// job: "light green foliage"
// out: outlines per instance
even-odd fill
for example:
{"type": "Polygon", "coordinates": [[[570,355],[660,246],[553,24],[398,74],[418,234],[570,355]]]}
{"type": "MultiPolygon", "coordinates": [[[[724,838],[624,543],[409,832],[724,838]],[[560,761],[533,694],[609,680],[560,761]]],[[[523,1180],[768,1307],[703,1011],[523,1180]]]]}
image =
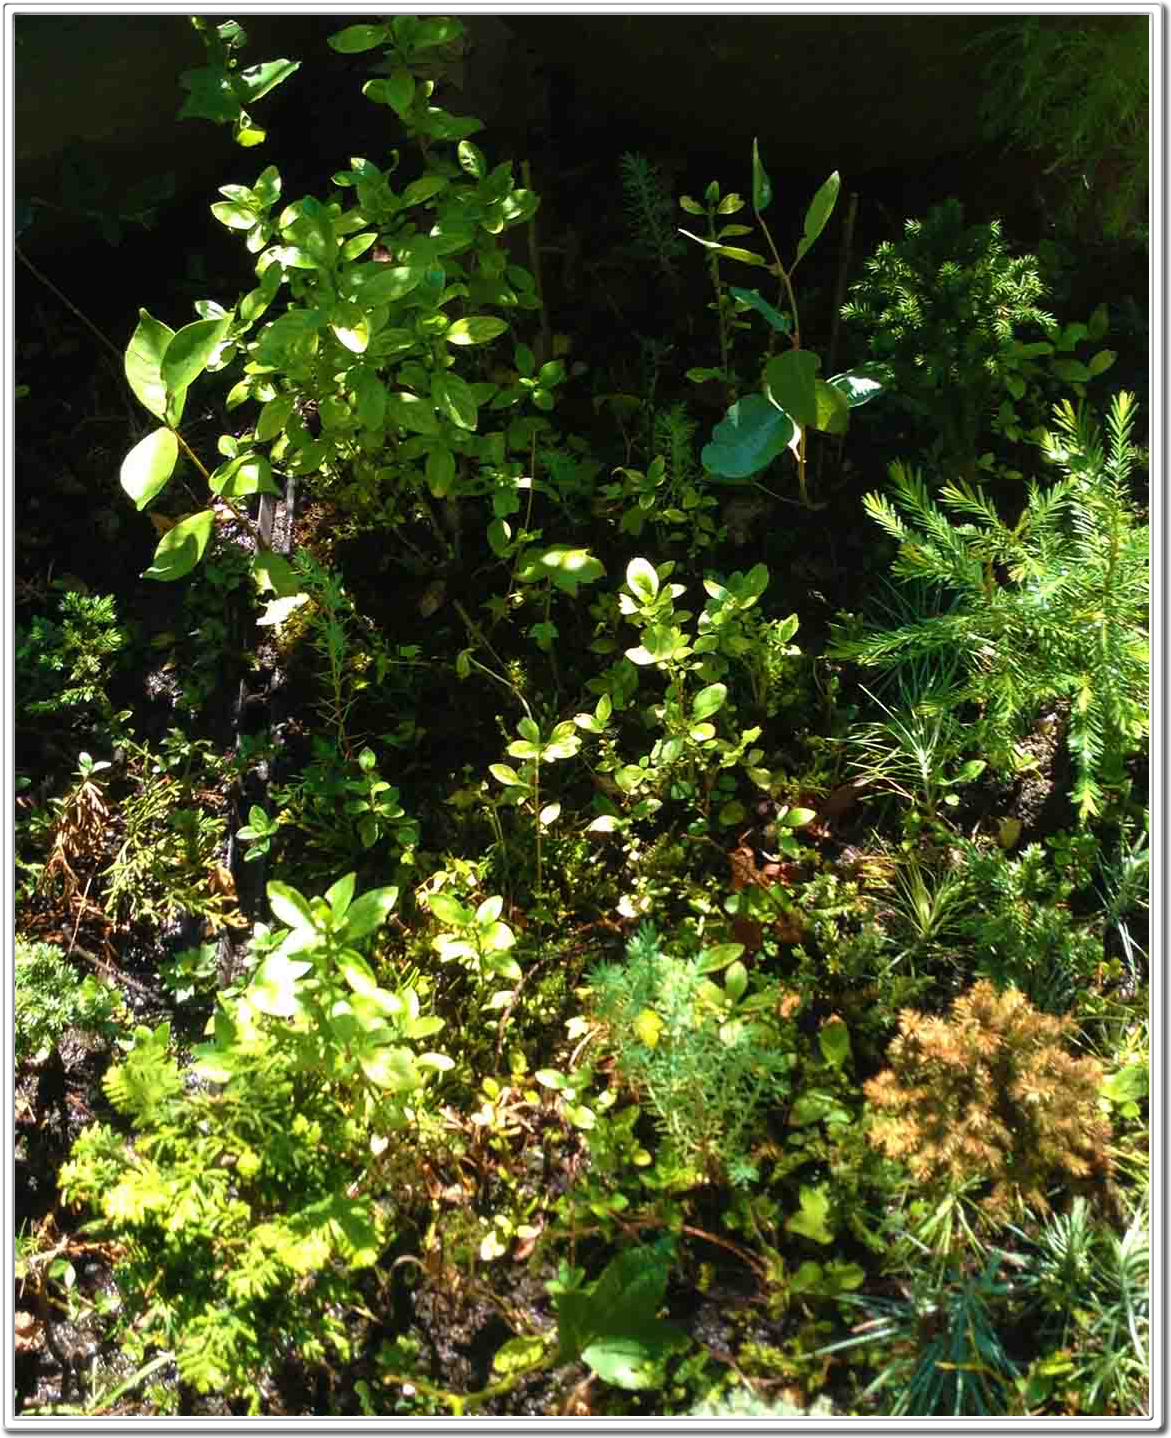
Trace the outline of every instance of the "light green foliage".
{"type": "MultiPolygon", "coordinates": [[[[759,312],[771,327],[759,391],[733,402],[701,454],[705,468],[725,481],[744,481],[764,470],[789,447],[796,456],[800,500],[809,504],[806,471],[808,430],[838,435],[846,433],[850,409],[866,402],[883,387],[877,371],[860,370],[820,379],[821,358],[802,344],[799,315],[791,276],[824,229],[836,204],[841,179],[835,170],[818,190],[807,209],[793,260],[786,269],[762,214],[772,200],[772,188],[754,140],[752,163],[752,207],[772,259],[724,242],[732,232],[751,233],[751,228],[737,225],[716,229],[716,216],[737,212],[744,204],[738,195],[718,200],[718,186],[709,186],[705,208],[685,195],[679,203],[688,213],[708,215],[709,238],[681,231],[708,251],[720,322],[721,377],[730,380],[730,330],[717,261],[720,257],[772,270],[781,278],[778,301],[788,312],[779,310],[756,291],[733,288],[730,293],[741,307],[759,312]],[[773,350],[778,333],[789,339],[789,346],[776,355],[773,350]]],[[[710,379],[711,371],[690,371],[692,379],[710,379]]]]}
{"type": "Polygon", "coordinates": [[[1065,182],[1059,207],[1063,219],[1080,219],[1110,239],[1144,240],[1147,234],[1150,18],[1146,13],[1083,13],[1047,16],[1019,15],[995,25],[978,43],[986,87],[983,114],[988,132],[1031,154],[1065,182]]]}
{"type": "Polygon", "coordinates": [[[752,1154],[767,1107],[789,1093],[795,1057],[755,993],[748,972],[735,956],[743,946],[725,945],[691,959],[674,958],[665,952],[656,930],[646,922],[628,944],[625,962],[601,965],[590,973],[590,1007],[606,1028],[618,1073],[644,1095],[677,1160],[696,1165],[699,1172],[748,1186],[757,1176],[752,1154]],[[724,969],[723,985],[715,984],[706,974],[724,969]]]}
{"type": "Polygon", "coordinates": [[[15,951],[14,1048],[16,1063],[42,1064],[69,1028],[79,1028],[111,1039],[118,1030],[118,1019],[124,1008],[119,992],[110,985],[89,975],[82,979],[59,947],[51,944],[27,942],[17,938],[15,951]]]}
{"type": "Polygon", "coordinates": [[[15,666],[20,708],[25,715],[63,714],[71,710],[90,711],[107,722],[113,715],[107,687],[120,655],[130,643],[130,630],[119,622],[114,596],[98,596],[67,589],[59,594],[56,617],[34,616],[28,627],[18,626],[15,637],[15,666]]]}
{"type": "MultiPolygon", "coordinates": [[[[648,727],[662,731],[649,750],[634,763],[624,763],[614,747],[598,763],[599,771],[611,775],[621,793],[635,798],[632,817],[646,817],[659,807],[665,794],[672,798],[696,798],[702,775],[743,766],[754,782],[766,788],[772,776],[759,765],[764,751],[751,747],[761,734],[760,726],[741,728],[732,719],[732,737],[723,737],[715,720],[721,712],[730,717],[729,686],[719,678],[729,667],[720,647],[723,640],[734,654],[743,635],[738,611],[751,608],[767,583],[767,569],[759,565],[750,577],[733,577],[740,588],[738,597],[714,581],[705,610],[707,630],[692,637],[683,626],[691,624],[693,612],[675,608],[686,587],[669,580],[675,568],[673,561],[657,566],[641,556],[628,563],[625,584],[618,596],[620,614],[640,629],[641,644],[625,649],[624,660],[589,686],[610,695],[615,711],[624,706],[638,681],[631,670],[660,670],[667,682],[662,702],[652,705],[643,718],[648,727]]],[[[596,641],[594,649],[610,649],[611,640],[596,641]]]]}
{"type": "Polygon", "coordinates": [[[640,152],[626,152],[620,158],[620,177],[632,247],[643,257],[653,261],[666,279],[674,286],[678,281],[676,262],[684,250],[675,225],[674,203],[661,167],[656,162],[640,152]]]}
{"type": "Polygon", "coordinates": [[[1015,524],[1007,523],[982,488],[960,481],[945,483],[936,502],[919,473],[898,462],[891,466],[893,500],[876,493],[863,499],[868,513],[900,546],[891,571],[898,579],[922,579],[956,596],[951,610],[851,640],[838,635],[830,653],[883,669],[926,657],[958,654],[967,673],[954,698],[980,706],[970,737],[992,764],[1011,771],[1014,742],[1028,732],[1047,703],[1063,709],[1066,742],[1074,759],[1075,781],[1071,796],[1083,820],[1101,812],[1109,794],[1125,787],[1124,761],[1139,748],[1148,733],[1148,534],[1126,486],[1138,460],[1131,438],[1136,415],[1134,396],[1122,391],[1110,404],[1105,445],[1097,422],[1083,409],[1059,404],[1043,450],[1064,476],[1045,488],[1031,481],[1026,506],[1015,524]]]}
{"type": "MultiPolygon", "coordinates": [[[[460,40],[463,29],[455,19],[403,16],[342,31],[331,43],[346,54],[386,45],[389,71],[365,84],[366,97],[390,110],[417,150],[418,173],[398,177],[399,150],[385,169],[360,156],[332,176],[332,197],[306,196],[278,210],[282,177],[271,165],[250,185],[225,185],[212,213],[256,255],[257,285],[229,310],[211,299],[197,302],[199,319],[176,333],[144,311],[127,353],[127,375],[139,399],[163,424],[139,443],[123,465],[122,483],[141,510],[170,479],[180,446],[194,459],[179,431],[187,388],[205,371],[243,370],[224,400],[229,411],[249,402],[261,406],[249,430],[220,436],[221,463],[210,473],[196,461],[210,489],[209,506],[164,534],[147,577],[178,580],[200,562],[215,522],[214,499],[231,508],[254,494],[279,492],[273,476],[308,476],[362,510],[365,522],[392,528],[405,516],[422,515],[447,558],[451,543],[435,518],[432,503],[482,491],[480,477],[506,473],[509,446],[527,450],[532,431],[480,433],[481,411],[503,412],[529,398],[540,407],[563,373],[558,361],[543,368],[538,389],[478,378],[474,353],[508,331],[512,312],[539,306],[531,275],[510,261],[497,236],[533,216],[538,197],[515,184],[510,162],[493,167],[469,137],[482,127],[430,103],[436,80],[422,76],[460,40]]],[[[262,548],[253,571],[279,602],[296,597],[290,576],[262,548]]]]}
{"type": "Polygon", "coordinates": [[[269,900],[282,927],[262,943],[263,961],[245,989],[223,995],[190,1075],[181,1074],[171,1050],[169,1025],[139,1029],[125,1061],[109,1071],[104,1084],[112,1103],[135,1124],[131,1147],[117,1129],[98,1123],[83,1131],[59,1177],[66,1202],[90,1205],[125,1252],[116,1270],[127,1319],[125,1350],[140,1357],[151,1346],[173,1351],[181,1378],[200,1392],[223,1391],[261,1410],[258,1384],[290,1342],[309,1365],[352,1355],[342,1313],[360,1302],[354,1274],[376,1263],[392,1231],[396,1168],[418,1140],[428,1077],[451,1061],[417,1047],[443,1024],[423,1013],[413,988],[385,988],[361,951],[394,907],[395,889],[356,893],[352,873],[312,900],[279,882],[269,885],[269,900]]]}
{"type": "MultiPolygon", "coordinates": [[[[480,985],[493,978],[516,982],[522,978],[522,970],[512,954],[516,939],[513,929],[500,918],[505,903],[501,895],[490,896],[475,907],[461,902],[450,892],[439,890],[428,893],[426,903],[443,928],[431,941],[441,963],[457,963],[469,971],[480,985]]],[[[498,1008],[512,1000],[512,990],[500,990],[488,1000],[489,1007],[498,1008]]]]}

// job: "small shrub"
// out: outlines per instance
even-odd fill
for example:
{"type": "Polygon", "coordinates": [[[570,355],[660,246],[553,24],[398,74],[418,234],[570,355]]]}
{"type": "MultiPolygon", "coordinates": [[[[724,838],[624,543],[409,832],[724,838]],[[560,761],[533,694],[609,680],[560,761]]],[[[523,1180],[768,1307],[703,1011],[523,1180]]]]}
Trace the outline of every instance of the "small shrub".
{"type": "Polygon", "coordinates": [[[89,975],[82,979],[57,946],[45,943],[29,943],[17,938],[15,962],[14,1041],[16,1063],[42,1063],[56,1047],[65,1031],[75,1027],[110,1037],[117,1031],[116,1016],[122,1005],[120,995],[112,986],[89,975]]]}
{"type": "Polygon", "coordinates": [[[876,1113],[868,1137],[888,1156],[905,1162],[916,1184],[957,1188],[977,1179],[994,1185],[980,1203],[988,1218],[1003,1218],[1026,1203],[1045,1213],[1050,1207],[1044,1190],[1057,1172],[1078,1180],[1109,1169],[1110,1123],[1098,1109],[1102,1070],[1096,1060],[1072,1058],[1061,1045],[1073,1023],[1038,1012],[1016,988],[1001,993],[983,979],[953,1003],[951,1019],[931,1017],[907,1008],[900,1016],[900,1033],[887,1051],[891,1067],[863,1086],[876,1113]]]}

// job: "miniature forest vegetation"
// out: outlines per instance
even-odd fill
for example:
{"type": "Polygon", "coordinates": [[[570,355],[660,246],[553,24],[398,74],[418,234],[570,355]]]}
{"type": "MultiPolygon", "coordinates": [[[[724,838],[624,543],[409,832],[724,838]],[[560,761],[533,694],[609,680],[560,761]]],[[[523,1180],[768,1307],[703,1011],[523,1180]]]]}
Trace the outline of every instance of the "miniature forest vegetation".
{"type": "MultiPolygon", "coordinates": [[[[16,1412],[31,1416],[1140,1416],[1148,1412],[1148,581],[1145,258],[1147,16],[1039,22],[1012,16],[990,34],[989,127],[1044,177],[1044,229],[1024,238],[948,193],[912,213],[869,209],[837,171],[797,185],[772,168],[766,136],[714,177],[690,177],[633,143],[590,174],[590,226],[557,223],[557,174],[495,149],[448,80],[466,29],[452,17],[397,15],[338,26],[321,54],[256,62],[236,21],[195,19],[205,54],[175,98],[192,130],[229,126],[237,157],[158,277],[144,275],[92,320],[81,275],[29,254],[42,210],[18,212],[15,926],[16,1412]],[[365,94],[367,127],[302,184],[268,158],[264,97],[341,68],[365,94]],[[213,281],[199,255],[215,236],[235,257],[213,281]]],[[[78,199],[113,241],[167,204],[149,185],[138,196],[78,199]]]]}

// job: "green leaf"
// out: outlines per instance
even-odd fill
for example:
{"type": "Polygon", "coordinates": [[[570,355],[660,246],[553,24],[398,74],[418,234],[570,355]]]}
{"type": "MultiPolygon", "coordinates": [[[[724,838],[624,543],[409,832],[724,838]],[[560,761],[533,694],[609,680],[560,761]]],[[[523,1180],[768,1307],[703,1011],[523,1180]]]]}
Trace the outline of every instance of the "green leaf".
{"type": "Polygon", "coordinates": [[[818,1036],[819,1045],[822,1055],[826,1062],[837,1068],[842,1066],[850,1054],[851,1046],[848,1028],[844,1021],[837,1017],[829,1019],[820,1029],[818,1036]]]}
{"type": "Polygon", "coordinates": [[[440,431],[439,422],[432,404],[418,396],[404,391],[386,394],[386,408],[388,421],[409,430],[426,435],[437,435],[440,431]]]}
{"type": "Polygon", "coordinates": [[[785,1221],[785,1229],[824,1245],[832,1243],[834,1236],[826,1222],[830,1209],[830,1201],[821,1185],[816,1187],[801,1185],[800,1190],[800,1211],[785,1221]]]}
{"type": "Polygon", "coordinates": [[[813,427],[820,432],[837,435],[844,434],[848,428],[850,407],[845,395],[840,389],[818,378],[815,382],[817,417],[813,427]]]}
{"type": "Polygon", "coordinates": [[[237,457],[218,467],[209,478],[209,486],[214,493],[229,498],[238,498],[258,493],[279,494],[279,490],[271,478],[271,463],[266,456],[257,452],[252,452],[237,457]]]}
{"type": "Polygon", "coordinates": [[[432,378],[431,392],[436,409],[459,427],[468,431],[475,431],[478,420],[478,408],[473,392],[467,382],[455,374],[436,372],[432,378]]]}
{"type": "Polygon", "coordinates": [[[180,329],[168,344],[161,363],[161,377],[168,391],[172,393],[186,389],[202,371],[232,324],[232,314],[228,313],[217,319],[196,321],[180,329]]]}
{"type": "MultiPolygon", "coordinates": [[[[285,81],[300,68],[301,62],[284,59],[258,63],[240,72],[234,80],[236,87],[244,90],[247,103],[251,104],[262,98],[277,86],[285,81]]],[[[264,131],[260,131],[259,138],[264,139],[264,131]]]]}
{"type": "Polygon", "coordinates": [[[248,990],[248,1001],[261,1012],[277,1018],[291,1018],[301,1010],[301,1003],[296,992],[298,979],[313,967],[309,961],[291,959],[274,952],[266,958],[252,980],[248,990]]]}
{"type": "Polygon", "coordinates": [[[736,286],[730,286],[729,291],[735,298],[747,304],[764,316],[772,328],[782,334],[789,334],[792,329],[792,323],[789,316],[780,312],[760,295],[756,289],[751,290],[736,286]]]}
{"type": "Polygon", "coordinates": [[[450,326],[444,337],[450,343],[460,345],[470,345],[486,343],[496,338],[509,328],[505,320],[490,316],[470,316],[456,321],[450,326]]]}
{"type": "Polygon", "coordinates": [[[210,208],[213,215],[217,220],[228,228],[243,231],[251,230],[257,223],[258,218],[253,208],[246,203],[223,201],[211,204],[210,208]]]}
{"type": "Polygon", "coordinates": [[[714,683],[699,691],[695,698],[692,711],[694,720],[701,721],[708,718],[722,707],[727,697],[727,686],[722,683],[714,683]]]}
{"type": "Polygon", "coordinates": [[[712,441],[702,449],[702,464],[712,474],[729,479],[747,478],[761,471],[786,449],[795,432],[793,420],[762,394],[752,394],[732,405],[713,432],[712,441]]]}
{"type": "Polygon", "coordinates": [[[426,901],[431,912],[441,923],[454,928],[465,928],[474,923],[474,912],[449,894],[441,892],[426,896],[426,901]]]}
{"type": "Polygon", "coordinates": [[[342,942],[351,943],[367,936],[383,924],[397,902],[398,887],[387,886],[365,892],[353,902],[348,911],[342,942]]]}
{"type": "Polygon", "coordinates": [[[830,175],[817,192],[807,211],[804,222],[804,233],[798,245],[793,267],[803,258],[824,228],[835,206],[840,187],[840,174],[836,171],[830,175]]]}
{"type": "Polygon", "coordinates": [[[293,410],[294,404],[294,396],[290,394],[278,394],[263,406],[258,416],[255,428],[255,437],[258,442],[266,442],[272,439],[282,431],[293,410]]]}
{"type": "Polygon", "coordinates": [[[425,466],[425,477],[428,488],[433,497],[443,499],[449,494],[455,479],[456,463],[454,453],[445,446],[436,445],[428,451],[425,466]]]}
{"type": "Polygon", "coordinates": [[[469,140],[462,140],[457,146],[457,154],[460,165],[468,174],[477,179],[482,179],[487,172],[487,163],[483,152],[469,140]]]}
{"type": "Polygon", "coordinates": [[[134,500],[136,509],[140,511],[164,488],[174,469],[178,453],[178,443],[174,432],[168,428],[161,428],[150,433],[129,452],[123,461],[120,472],[120,482],[126,493],[134,500]]]}
{"type": "MultiPolygon", "coordinates": [[[[148,411],[160,419],[164,419],[167,401],[166,388],[161,375],[162,358],[176,332],[152,317],[145,309],[141,309],[139,322],[125,352],[124,366],[127,379],[135,395],[148,411]]],[[[177,414],[172,417],[172,422],[177,424],[183,407],[180,401],[177,414]]]]}
{"type": "Polygon", "coordinates": [[[1063,380],[1070,383],[1084,383],[1093,377],[1087,366],[1074,359],[1055,359],[1052,363],[1053,371],[1063,380]]]}
{"type": "Polygon", "coordinates": [[[878,366],[861,366],[831,377],[826,383],[842,391],[851,408],[861,406],[884,390],[887,380],[887,372],[878,366]]]}
{"type": "Polygon", "coordinates": [[[758,214],[764,211],[771,202],[772,196],[771,182],[760,158],[757,139],[754,137],[752,149],[752,170],[753,208],[758,214]]]}
{"type": "Polygon", "coordinates": [[[811,427],[816,425],[818,412],[816,382],[820,361],[816,355],[806,349],[790,349],[768,361],[764,374],[765,383],[774,403],[787,413],[798,426],[811,427]]]}
{"type": "Polygon", "coordinates": [[[525,582],[535,582],[548,578],[556,587],[572,596],[576,596],[579,584],[594,582],[605,575],[605,568],[586,548],[557,544],[542,550],[528,551],[518,569],[518,578],[525,582]]]}
{"type": "Polygon", "coordinates": [[[724,984],[725,991],[734,1001],[738,1001],[746,991],[748,984],[748,972],[744,964],[737,960],[729,966],[725,975],[724,984]]]}
{"type": "Polygon", "coordinates": [[[141,576],[168,583],[181,578],[191,571],[202,557],[214,523],[214,511],[205,510],[180,521],[163,536],[156,549],[152,565],[141,576]]]}
{"type": "Polygon", "coordinates": [[[338,880],[327,890],[324,897],[329,905],[335,921],[339,921],[344,918],[352,900],[356,882],[356,874],[351,872],[338,880]]]}
{"type": "Polygon", "coordinates": [[[382,1047],[359,1055],[359,1063],[366,1077],[378,1087],[396,1092],[406,1092],[418,1088],[423,1081],[415,1066],[413,1051],[404,1047],[382,1047]]]}
{"type": "Polygon", "coordinates": [[[1103,373],[1113,365],[1117,357],[1117,352],[1110,350],[1102,350],[1094,354],[1088,362],[1087,367],[1089,374],[1093,377],[1103,373]]]}
{"type": "Polygon", "coordinates": [[[384,24],[354,24],[329,37],[327,42],[335,51],[345,54],[359,53],[370,49],[390,39],[390,28],[384,24]]]}
{"type": "Polygon", "coordinates": [[[664,1378],[663,1364],[672,1351],[687,1345],[687,1337],[664,1322],[654,1320],[641,1325],[637,1335],[609,1335],[595,1341],[582,1350],[581,1357],[595,1373],[605,1381],[625,1390],[636,1391],[661,1386],[664,1378]]]}
{"type": "Polygon", "coordinates": [[[426,265],[412,264],[396,266],[371,262],[355,267],[348,278],[357,301],[367,309],[396,302],[410,293],[422,283],[427,273],[426,265]]]}
{"type": "Polygon", "coordinates": [[[309,902],[293,887],[274,880],[267,885],[267,893],[271,910],[276,918],[283,924],[291,928],[315,928],[309,902]]]}
{"type": "Polygon", "coordinates": [[[634,558],[628,565],[626,571],[626,583],[631,592],[644,604],[651,604],[658,595],[660,581],[654,565],[644,558],[634,558]]]}
{"type": "Polygon", "coordinates": [[[396,67],[387,78],[382,89],[382,100],[401,116],[409,109],[415,97],[416,87],[415,79],[410,71],[402,67],[396,67]]]}

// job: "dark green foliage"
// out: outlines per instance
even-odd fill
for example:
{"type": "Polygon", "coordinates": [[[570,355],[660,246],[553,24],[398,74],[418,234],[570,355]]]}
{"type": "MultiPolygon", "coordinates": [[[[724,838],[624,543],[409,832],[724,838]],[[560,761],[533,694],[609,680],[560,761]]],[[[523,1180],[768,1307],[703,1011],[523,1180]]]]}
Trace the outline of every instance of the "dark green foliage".
{"type": "Polygon", "coordinates": [[[903,240],[883,242],[865,264],[866,278],[852,286],[841,315],[868,335],[872,357],[891,369],[891,400],[931,425],[943,460],[969,469],[975,463],[981,431],[998,405],[1013,343],[1024,330],[1055,324],[1053,317],[1039,306],[1046,292],[1033,255],[1011,256],[998,221],[967,227],[960,201],[950,200],[933,208],[922,220],[907,220],[903,240]]]}
{"type": "Polygon", "coordinates": [[[961,872],[968,903],[957,927],[967,966],[972,974],[989,978],[1001,988],[1015,984],[1036,1004],[1050,1011],[1065,1012],[1073,1008],[1080,992],[1091,986],[1104,957],[1102,938],[1098,929],[1076,921],[1069,910],[1070,884],[1055,874],[1042,847],[1034,843],[1013,858],[998,847],[984,850],[968,844],[961,872]]]}
{"type": "Polygon", "coordinates": [[[993,27],[980,46],[986,82],[984,117],[988,132],[1048,163],[1045,174],[1057,173],[1064,185],[1058,207],[1063,219],[1078,221],[1112,239],[1146,240],[1147,232],[1149,97],[1149,65],[1152,28],[1149,14],[1018,15],[993,27]]]}

